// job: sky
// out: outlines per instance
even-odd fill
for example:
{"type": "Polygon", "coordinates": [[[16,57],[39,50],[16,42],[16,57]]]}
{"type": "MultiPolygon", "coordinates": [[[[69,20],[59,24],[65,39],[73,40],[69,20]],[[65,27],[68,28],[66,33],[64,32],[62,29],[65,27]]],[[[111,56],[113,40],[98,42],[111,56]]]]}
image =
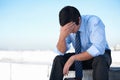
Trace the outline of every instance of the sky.
{"type": "Polygon", "coordinates": [[[116,44],[120,44],[120,34],[119,36],[120,28],[120,9],[119,11],[120,5],[120,1],[118,0],[73,0],[0,0],[0,50],[27,50],[52,50],[55,48],[57,41],[59,37],[59,29],[60,31],[59,19],[58,15],[60,10],[65,6],[70,5],[75,7],[80,11],[81,15],[95,15],[101,18],[104,23],[106,27],[105,29],[106,31],[106,37],[108,42],[110,46],[115,46],[116,44]]]}

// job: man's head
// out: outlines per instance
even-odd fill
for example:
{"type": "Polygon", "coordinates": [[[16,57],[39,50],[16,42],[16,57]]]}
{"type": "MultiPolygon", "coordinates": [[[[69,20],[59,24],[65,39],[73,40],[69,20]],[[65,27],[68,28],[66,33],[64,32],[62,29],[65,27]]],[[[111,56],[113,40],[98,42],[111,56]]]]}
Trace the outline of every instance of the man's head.
{"type": "Polygon", "coordinates": [[[76,26],[77,25],[81,24],[79,22],[81,21],[79,21],[81,18],[81,16],[78,10],[74,7],[70,6],[67,6],[63,8],[59,13],[59,21],[61,26],[63,26],[68,23],[71,22],[75,22],[76,26]]]}

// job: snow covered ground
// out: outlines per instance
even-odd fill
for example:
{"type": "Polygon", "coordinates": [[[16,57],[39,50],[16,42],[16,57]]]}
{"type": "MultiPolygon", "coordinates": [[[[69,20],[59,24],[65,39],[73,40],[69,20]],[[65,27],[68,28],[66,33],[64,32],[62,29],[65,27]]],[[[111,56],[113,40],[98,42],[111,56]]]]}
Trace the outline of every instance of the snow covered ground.
{"type": "MultiPolygon", "coordinates": [[[[0,51],[0,80],[49,80],[50,70],[51,72],[51,66],[54,58],[57,54],[52,51],[43,51],[37,50],[35,51],[0,51]]],[[[112,51],[112,58],[113,62],[111,66],[114,67],[120,67],[120,51],[112,51]]]]}

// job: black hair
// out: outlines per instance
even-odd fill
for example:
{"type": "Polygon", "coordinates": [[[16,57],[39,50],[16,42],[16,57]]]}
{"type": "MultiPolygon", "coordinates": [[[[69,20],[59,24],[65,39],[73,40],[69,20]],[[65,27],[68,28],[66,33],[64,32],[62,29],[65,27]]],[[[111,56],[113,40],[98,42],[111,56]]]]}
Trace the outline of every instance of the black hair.
{"type": "Polygon", "coordinates": [[[79,16],[81,20],[81,16],[79,11],[77,11],[79,10],[72,6],[65,6],[64,9],[63,7],[59,13],[59,22],[61,26],[63,26],[68,23],[72,21],[76,23],[77,26],[79,23],[79,16]]]}

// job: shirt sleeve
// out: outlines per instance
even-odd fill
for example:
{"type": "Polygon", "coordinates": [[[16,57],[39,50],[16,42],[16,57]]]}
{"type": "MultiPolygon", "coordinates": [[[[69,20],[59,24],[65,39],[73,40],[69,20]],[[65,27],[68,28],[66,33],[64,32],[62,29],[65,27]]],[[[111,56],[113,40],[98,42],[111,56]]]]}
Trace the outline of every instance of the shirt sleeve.
{"type": "MultiPolygon", "coordinates": [[[[66,51],[65,52],[69,50],[70,49],[70,45],[71,41],[70,34],[66,39],[66,51]]],[[[57,46],[54,51],[56,51],[54,52],[60,55],[64,55],[64,53],[60,52],[57,48],[57,46]]]]}
{"type": "Polygon", "coordinates": [[[91,45],[87,50],[87,51],[90,55],[94,57],[99,55],[103,55],[105,50],[106,41],[105,34],[105,27],[102,21],[97,17],[92,17],[89,21],[88,23],[90,24],[88,24],[90,28],[90,36],[89,34],[90,38],[91,45]]]}

